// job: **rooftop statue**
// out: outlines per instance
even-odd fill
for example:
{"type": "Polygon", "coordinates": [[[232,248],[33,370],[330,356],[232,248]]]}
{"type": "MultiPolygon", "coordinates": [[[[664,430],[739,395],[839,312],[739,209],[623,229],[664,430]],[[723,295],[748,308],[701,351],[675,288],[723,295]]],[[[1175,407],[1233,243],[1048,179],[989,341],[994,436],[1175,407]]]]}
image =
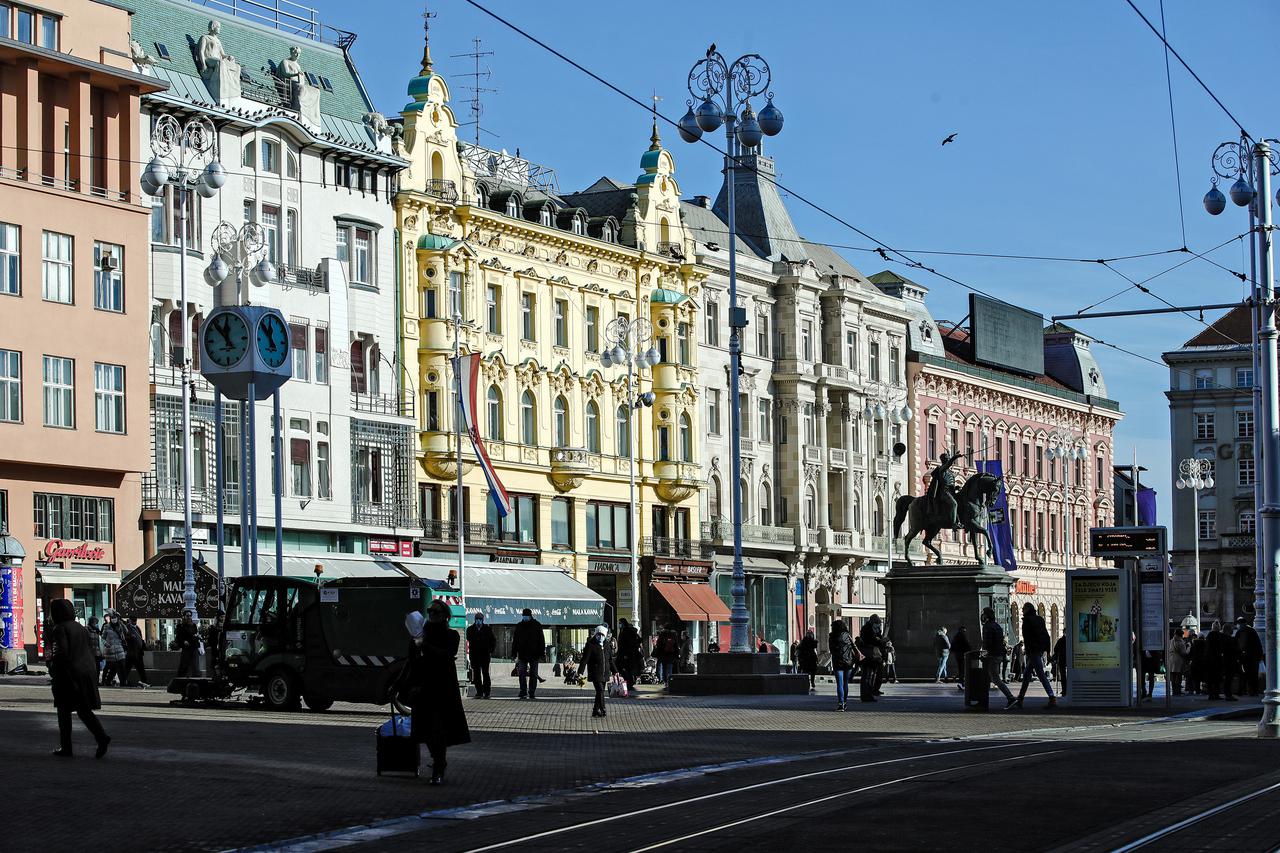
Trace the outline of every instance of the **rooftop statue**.
{"type": "Polygon", "coordinates": [[[200,38],[197,44],[196,59],[198,69],[202,74],[206,74],[217,69],[223,61],[235,65],[235,58],[225,52],[219,35],[220,29],[220,23],[216,20],[211,20],[208,25],[208,33],[200,38]]]}

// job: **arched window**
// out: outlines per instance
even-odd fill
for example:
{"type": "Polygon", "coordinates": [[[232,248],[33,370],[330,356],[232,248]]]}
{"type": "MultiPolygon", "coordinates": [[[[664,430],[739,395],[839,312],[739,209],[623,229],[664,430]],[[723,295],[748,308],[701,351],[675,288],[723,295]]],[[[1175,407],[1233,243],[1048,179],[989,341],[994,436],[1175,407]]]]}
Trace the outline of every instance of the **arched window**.
{"type": "Polygon", "coordinates": [[[593,453],[600,453],[600,438],[599,415],[598,407],[594,401],[589,401],[586,408],[585,422],[586,426],[586,438],[587,450],[593,453]]]}
{"type": "Polygon", "coordinates": [[[431,160],[431,176],[432,180],[439,180],[443,179],[443,159],[439,151],[432,153],[431,160]]]}
{"type": "Polygon", "coordinates": [[[851,531],[862,531],[861,501],[860,496],[855,490],[850,507],[850,516],[849,521],[851,531]]]}
{"type": "Polygon", "coordinates": [[[539,224],[545,227],[552,227],[552,211],[550,206],[543,206],[539,212],[539,224]]]}
{"type": "Polygon", "coordinates": [[[749,519],[751,516],[748,499],[751,493],[749,483],[746,478],[742,478],[740,482],[740,490],[739,492],[741,503],[740,511],[742,519],[749,519]]]}
{"type": "Polygon", "coordinates": [[[503,440],[503,422],[501,393],[496,386],[490,385],[486,397],[488,436],[491,440],[503,440]]]}
{"type": "Polygon", "coordinates": [[[518,214],[517,198],[514,194],[509,196],[506,203],[505,214],[510,217],[516,217],[518,214]]]}
{"type": "Polygon", "coordinates": [[[808,529],[813,530],[817,529],[817,504],[816,493],[813,486],[807,486],[805,496],[805,524],[808,529]]]}
{"type": "Polygon", "coordinates": [[[721,518],[721,485],[720,480],[717,476],[712,476],[709,481],[708,502],[708,511],[709,519],[714,522],[721,518]]]}
{"type": "Polygon", "coordinates": [[[569,432],[568,425],[568,404],[563,396],[558,396],[553,405],[553,426],[555,447],[568,447],[569,432]]]}
{"type": "Polygon", "coordinates": [[[659,241],[665,243],[670,241],[670,227],[668,219],[666,217],[662,217],[660,221],[660,232],[659,241]]]}
{"type": "Polygon", "coordinates": [[[877,536],[881,536],[885,535],[884,503],[882,497],[876,496],[874,506],[873,531],[873,535],[877,536]]]}
{"type": "Polygon", "coordinates": [[[350,384],[352,393],[360,394],[367,393],[367,376],[365,370],[365,347],[362,339],[357,339],[350,345],[350,384]]]}
{"type": "Polygon", "coordinates": [[[683,413],[680,418],[679,425],[679,431],[681,454],[681,460],[688,462],[693,461],[693,442],[692,427],[690,419],[687,413],[683,413]]]}
{"type": "Polygon", "coordinates": [[[615,452],[616,456],[630,458],[631,454],[629,411],[627,405],[619,405],[616,410],[615,421],[615,452]]]}
{"type": "Polygon", "coordinates": [[[477,199],[477,206],[484,208],[489,208],[489,189],[483,184],[477,183],[475,188],[477,199]]]}
{"type": "Polygon", "coordinates": [[[758,503],[759,513],[759,523],[763,526],[768,526],[772,525],[772,518],[770,488],[768,482],[761,484],[759,492],[759,499],[758,503]]]}
{"type": "Polygon", "coordinates": [[[521,396],[521,442],[527,446],[537,446],[536,410],[533,395],[526,389],[521,396]]]}
{"type": "Polygon", "coordinates": [[[573,234],[585,236],[586,234],[586,220],[580,215],[575,215],[571,225],[573,234]]]}
{"type": "Polygon", "coordinates": [[[607,223],[602,226],[601,233],[601,239],[606,242],[612,243],[615,242],[615,234],[614,229],[611,223],[607,223]]]}

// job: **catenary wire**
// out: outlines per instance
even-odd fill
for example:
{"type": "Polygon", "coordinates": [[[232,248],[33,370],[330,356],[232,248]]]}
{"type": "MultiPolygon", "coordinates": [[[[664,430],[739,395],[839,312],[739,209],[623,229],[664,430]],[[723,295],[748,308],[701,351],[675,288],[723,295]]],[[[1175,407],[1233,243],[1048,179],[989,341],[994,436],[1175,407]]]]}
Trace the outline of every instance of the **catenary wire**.
{"type": "Polygon", "coordinates": [[[1182,241],[1183,246],[1186,246],[1185,207],[1182,192],[1176,123],[1171,84],[1171,75],[1164,6],[1164,0],[1160,0],[1161,36],[1164,43],[1164,58],[1171,127],[1171,132],[1174,160],[1176,185],[1178,194],[1179,212],[1182,241]]]}

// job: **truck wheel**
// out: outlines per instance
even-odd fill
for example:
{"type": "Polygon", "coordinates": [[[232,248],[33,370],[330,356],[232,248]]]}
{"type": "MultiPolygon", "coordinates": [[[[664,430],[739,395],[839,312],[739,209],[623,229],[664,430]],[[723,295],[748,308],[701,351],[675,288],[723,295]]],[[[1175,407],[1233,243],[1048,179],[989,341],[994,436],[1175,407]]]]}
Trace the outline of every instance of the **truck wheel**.
{"type": "Polygon", "coordinates": [[[262,694],[267,707],[273,710],[295,710],[298,706],[300,698],[300,692],[296,676],[287,669],[276,669],[269,673],[263,685],[262,694]]]}
{"type": "Polygon", "coordinates": [[[332,698],[311,694],[305,694],[303,698],[308,709],[312,711],[321,712],[328,710],[332,705],[334,701],[332,698]]]}

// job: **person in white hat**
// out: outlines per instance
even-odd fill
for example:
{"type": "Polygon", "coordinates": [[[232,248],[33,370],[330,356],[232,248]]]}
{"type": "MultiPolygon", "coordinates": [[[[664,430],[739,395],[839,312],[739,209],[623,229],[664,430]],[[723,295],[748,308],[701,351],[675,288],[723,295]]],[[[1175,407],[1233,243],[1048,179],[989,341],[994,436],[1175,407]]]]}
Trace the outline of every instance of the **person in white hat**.
{"type": "Polygon", "coordinates": [[[579,666],[579,673],[591,681],[595,689],[595,700],[592,717],[606,717],[605,700],[605,689],[608,681],[617,671],[613,655],[607,641],[609,630],[606,625],[599,625],[585,645],[579,666]]]}

